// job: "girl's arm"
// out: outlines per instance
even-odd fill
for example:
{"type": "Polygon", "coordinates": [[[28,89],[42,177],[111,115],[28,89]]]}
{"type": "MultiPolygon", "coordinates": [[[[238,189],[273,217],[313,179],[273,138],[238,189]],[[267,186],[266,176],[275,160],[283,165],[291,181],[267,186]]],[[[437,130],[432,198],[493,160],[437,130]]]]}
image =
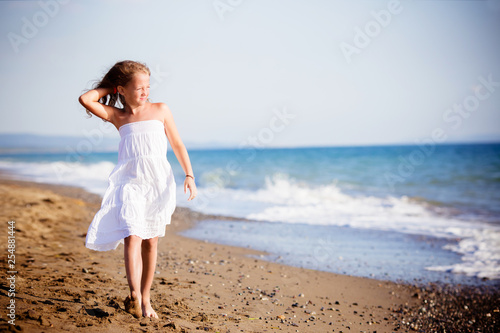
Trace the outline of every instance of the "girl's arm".
{"type": "Polygon", "coordinates": [[[164,117],[165,132],[175,155],[177,158],[186,175],[184,183],[184,193],[186,193],[189,188],[190,194],[188,201],[194,199],[197,194],[196,184],[195,186],[194,178],[188,177],[188,175],[194,177],[193,171],[188,153],[182,141],[178,132],[171,112],[167,105],[160,103],[159,104],[161,112],[164,117]]]}
{"type": "Polygon", "coordinates": [[[114,124],[114,110],[116,109],[110,106],[99,103],[100,99],[105,96],[113,93],[113,88],[96,88],[98,89],[93,89],[85,93],[79,97],[79,101],[85,108],[98,117],[110,122],[114,124]]]}

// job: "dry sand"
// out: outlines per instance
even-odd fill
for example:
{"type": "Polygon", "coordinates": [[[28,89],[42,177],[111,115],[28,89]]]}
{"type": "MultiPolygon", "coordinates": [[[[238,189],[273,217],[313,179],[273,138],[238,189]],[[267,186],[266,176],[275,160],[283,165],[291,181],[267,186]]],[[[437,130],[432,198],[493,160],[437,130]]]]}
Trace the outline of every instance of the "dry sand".
{"type": "MultiPolygon", "coordinates": [[[[0,180],[1,219],[0,238],[7,244],[8,221],[15,221],[16,230],[15,297],[8,297],[9,287],[4,278],[0,294],[1,330],[32,332],[193,332],[197,331],[220,332],[382,332],[422,330],[410,309],[420,309],[429,302],[427,293],[418,288],[394,283],[334,274],[286,266],[257,259],[262,253],[247,249],[208,243],[183,237],[176,233],[207,217],[178,207],[165,237],[160,239],[157,271],[152,288],[152,304],[161,319],[142,318],[136,319],[124,311],[123,301],[129,293],[125,274],[122,244],[116,251],[96,252],[85,248],[84,244],[87,228],[100,204],[100,197],[75,188],[6,180],[0,180]],[[7,306],[15,298],[15,325],[8,324],[7,306]]],[[[7,246],[3,246],[2,275],[7,275],[7,246]]],[[[498,321],[498,313],[491,309],[489,319],[498,321]]]]}

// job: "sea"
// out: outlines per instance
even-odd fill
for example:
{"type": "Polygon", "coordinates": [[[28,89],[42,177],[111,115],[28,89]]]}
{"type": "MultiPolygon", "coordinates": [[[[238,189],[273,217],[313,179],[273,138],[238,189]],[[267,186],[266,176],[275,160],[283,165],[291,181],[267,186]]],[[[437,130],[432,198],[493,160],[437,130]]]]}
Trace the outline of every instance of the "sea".
{"type": "MultiPolygon", "coordinates": [[[[183,232],[185,236],[216,243],[247,247],[266,252],[258,258],[294,266],[349,275],[416,284],[439,283],[482,285],[498,285],[500,281],[500,144],[441,144],[423,143],[418,145],[286,148],[264,148],[191,149],[189,153],[195,174],[199,193],[195,200],[188,202],[182,187],[184,174],[171,149],[167,154],[177,180],[177,205],[214,216],[183,232]]],[[[117,161],[117,152],[33,151],[12,150],[0,152],[0,171],[10,173],[12,177],[39,182],[78,186],[102,196],[107,186],[107,178],[117,161]]]]}

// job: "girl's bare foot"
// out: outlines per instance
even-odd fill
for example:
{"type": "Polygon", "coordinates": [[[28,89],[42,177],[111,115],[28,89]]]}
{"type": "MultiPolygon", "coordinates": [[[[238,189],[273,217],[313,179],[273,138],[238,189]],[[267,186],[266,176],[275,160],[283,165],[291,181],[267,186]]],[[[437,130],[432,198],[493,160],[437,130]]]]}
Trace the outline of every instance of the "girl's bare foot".
{"type": "Polygon", "coordinates": [[[143,300],[142,309],[142,315],[145,317],[159,318],[158,317],[157,313],[153,310],[149,301],[145,302],[143,300]]]}
{"type": "Polygon", "coordinates": [[[142,316],[143,312],[141,309],[141,305],[140,301],[137,296],[135,291],[131,292],[131,297],[127,296],[124,302],[125,308],[126,311],[131,314],[136,318],[140,318],[142,316]]]}

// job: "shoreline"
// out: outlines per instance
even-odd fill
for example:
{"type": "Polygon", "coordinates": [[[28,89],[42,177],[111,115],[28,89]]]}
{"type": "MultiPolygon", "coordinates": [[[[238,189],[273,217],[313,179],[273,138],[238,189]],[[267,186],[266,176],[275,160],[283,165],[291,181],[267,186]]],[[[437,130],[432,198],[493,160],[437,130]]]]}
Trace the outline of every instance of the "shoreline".
{"type": "MultiPolygon", "coordinates": [[[[489,288],[500,287],[500,280],[481,279],[477,277],[467,277],[471,281],[463,283],[454,281],[448,278],[444,281],[414,279],[413,281],[397,279],[385,279],[381,277],[355,275],[351,275],[347,273],[334,272],[327,270],[323,270],[275,261],[271,259],[261,259],[265,261],[292,267],[309,269],[322,272],[370,279],[379,281],[392,282],[398,284],[405,284],[414,287],[420,287],[424,288],[430,285],[435,285],[443,288],[449,285],[466,285],[470,287],[482,287],[489,288]],[[487,285],[482,284],[481,281],[486,281],[487,285]]],[[[0,183],[15,184],[22,184],[50,190],[61,195],[83,200],[93,204],[100,205],[102,198],[100,195],[90,192],[84,188],[72,185],[54,184],[31,181],[15,178],[15,174],[10,174],[0,170],[0,183]]],[[[185,225],[171,225],[167,227],[172,229],[178,236],[200,241],[205,243],[207,240],[195,237],[185,235],[196,228],[196,224],[199,223],[216,221],[253,222],[244,218],[228,216],[208,214],[194,211],[186,207],[177,206],[176,211],[180,213],[189,215],[190,217],[185,219],[185,225]]],[[[259,253],[261,258],[265,256],[269,258],[273,254],[276,258],[279,253],[272,253],[265,250],[260,250],[247,246],[223,243],[216,240],[209,240],[207,241],[213,244],[232,246],[251,250],[259,253]]],[[[255,223],[275,225],[274,222],[255,221],[255,223]]],[[[431,242],[443,241],[441,239],[428,236],[431,242]]],[[[369,230],[360,229],[358,232],[378,232],[369,230]]],[[[419,235],[402,235],[416,238],[423,237],[419,235]]],[[[336,228],[342,227],[332,226],[336,228]]]]}
{"type": "MultiPolygon", "coordinates": [[[[191,228],[180,232],[184,236],[214,243],[250,248],[267,252],[264,260],[295,267],[300,267],[337,274],[354,276],[411,285],[418,287],[425,287],[429,284],[444,285],[458,285],[500,287],[500,281],[448,272],[434,271],[428,269],[434,256],[458,262],[461,258],[459,254],[442,249],[453,241],[432,236],[415,235],[386,231],[354,228],[338,226],[323,226],[304,224],[244,220],[228,221],[215,217],[216,218],[205,219],[191,228]],[[316,245],[312,247],[304,247],[301,237],[316,240],[316,245]],[[240,237],[243,232],[249,237],[240,237]],[[295,247],[301,248],[296,252],[295,247]]],[[[436,260],[431,263],[437,265],[436,260]]]]}
{"type": "MultiPolygon", "coordinates": [[[[249,257],[264,253],[250,249],[205,242],[185,237],[177,234],[204,219],[221,217],[205,215],[178,206],[164,238],[159,239],[158,270],[153,284],[152,301],[160,317],[157,321],[144,318],[138,321],[123,311],[123,301],[128,292],[124,273],[122,247],[110,252],[95,252],[84,248],[84,235],[92,217],[100,205],[100,196],[75,187],[4,179],[1,176],[2,204],[2,216],[4,220],[16,219],[19,267],[25,273],[18,276],[16,323],[26,331],[39,331],[42,327],[55,331],[65,331],[69,327],[76,331],[86,331],[90,325],[93,331],[109,332],[143,328],[148,331],[189,332],[198,328],[215,332],[260,332],[280,329],[289,332],[334,332],[354,330],[386,332],[398,330],[418,331],[438,327],[429,325],[444,325],[440,317],[451,318],[462,306],[461,318],[471,318],[469,326],[458,326],[461,330],[467,327],[497,328],[500,324],[498,295],[493,290],[455,286],[429,286],[425,288],[404,284],[343,275],[294,267],[249,257]],[[464,311],[465,303],[470,302],[469,311],[464,311]]],[[[8,297],[3,289],[0,299],[4,310],[8,297]]],[[[1,316],[0,328],[12,328],[1,316]]],[[[465,323],[455,320],[448,329],[465,323]]]]}

